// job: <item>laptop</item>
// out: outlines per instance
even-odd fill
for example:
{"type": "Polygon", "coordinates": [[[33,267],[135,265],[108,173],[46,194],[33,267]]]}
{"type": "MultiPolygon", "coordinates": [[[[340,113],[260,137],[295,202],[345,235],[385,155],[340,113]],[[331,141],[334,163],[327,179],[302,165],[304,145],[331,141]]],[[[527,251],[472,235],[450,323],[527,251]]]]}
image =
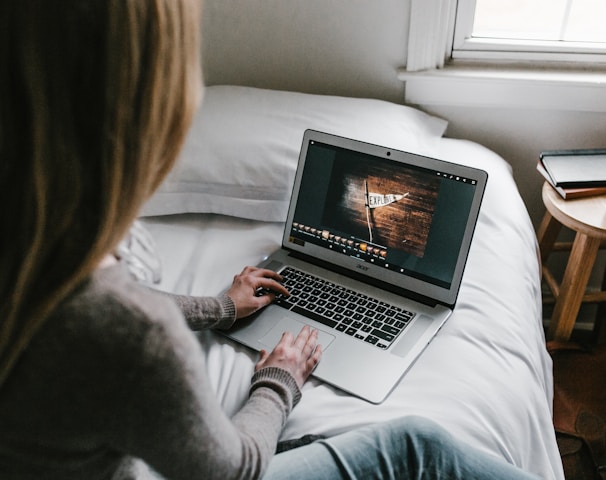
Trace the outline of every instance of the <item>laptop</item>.
{"type": "Polygon", "coordinates": [[[258,266],[282,273],[291,296],[277,300],[251,317],[240,321],[225,333],[234,340],[256,350],[272,349],[286,330],[297,334],[305,323],[317,329],[324,354],[313,375],[337,388],[373,403],[382,403],[448,319],[456,302],[488,175],[481,170],[308,129],[304,135],[281,247],[258,266]]]}

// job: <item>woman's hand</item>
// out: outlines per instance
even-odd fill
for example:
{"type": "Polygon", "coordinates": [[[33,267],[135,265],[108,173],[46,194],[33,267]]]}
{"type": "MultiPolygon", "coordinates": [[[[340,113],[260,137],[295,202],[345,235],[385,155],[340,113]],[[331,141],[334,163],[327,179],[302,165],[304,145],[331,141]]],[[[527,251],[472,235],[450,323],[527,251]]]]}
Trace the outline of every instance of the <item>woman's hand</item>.
{"type": "Polygon", "coordinates": [[[274,300],[277,293],[288,296],[288,290],[281,284],[282,278],[279,274],[271,270],[252,267],[246,267],[241,273],[235,276],[231,287],[226,293],[231,298],[235,305],[236,309],[236,318],[238,319],[246,317],[266,306],[274,300]],[[259,295],[259,291],[263,291],[263,295],[259,295]]]}
{"type": "Polygon", "coordinates": [[[255,371],[265,367],[277,367],[287,370],[294,378],[300,389],[319,362],[322,355],[322,346],[317,344],[318,336],[318,331],[306,325],[294,339],[293,333],[287,332],[283,334],[281,339],[270,354],[265,350],[261,350],[259,360],[255,367],[255,371]]]}

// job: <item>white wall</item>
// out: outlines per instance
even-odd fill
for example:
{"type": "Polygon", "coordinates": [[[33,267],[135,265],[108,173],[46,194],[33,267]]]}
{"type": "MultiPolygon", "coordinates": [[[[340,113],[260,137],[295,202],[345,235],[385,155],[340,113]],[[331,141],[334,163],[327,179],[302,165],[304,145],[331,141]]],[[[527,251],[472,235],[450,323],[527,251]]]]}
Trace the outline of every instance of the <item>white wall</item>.
{"type": "Polygon", "coordinates": [[[315,93],[378,98],[398,102],[403,102],[403,85],[396,77],[396,69],[406,64],[406,46],[408,34],[408,21],[410,6],[408,0],[206,0],[204,4],[203,29],[205,78],[208,84],[234,84],[315,93]]]}

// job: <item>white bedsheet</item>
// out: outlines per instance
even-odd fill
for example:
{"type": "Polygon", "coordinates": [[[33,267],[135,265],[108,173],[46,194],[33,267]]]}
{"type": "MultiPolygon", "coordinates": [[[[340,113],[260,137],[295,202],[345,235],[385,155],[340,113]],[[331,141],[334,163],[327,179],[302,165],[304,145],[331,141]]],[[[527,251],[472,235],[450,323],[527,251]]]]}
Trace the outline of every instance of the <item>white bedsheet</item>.
{"type": "MultiPolygon", "coordinates": [[[[442,139],[435,146],[434,156],[488,170],[489,179],[457,304],[452,316],[423,354],[384,403],[373,405],[340,392],[314,379],[305,384],[302,400],[289,419],[282,438],[296,438],[309,433],[332,435],[362,425],[410,414],[421,415],[435,420],[460,439],[548,479],[564,479],[551,419],[552,391],[551,361],[545,349],[541,319],[540,280],[534,231],[507,165],[499,156],[476,144],[462,140],[442,139]]],[[[145,218],[144,222],[156,240],[163,261],[163,278],[160,288],[179,293],[215,295],[230,283],[232,277],[246,265],[254,265],[280,245],[282,224],[255,221],[209,214],[183,215],[145,218]]],[[[213,332],[206,332],[200,336],[208,362],[208,370],[218,396],[228,413],[234,413],[245,400],[256,355],[213,332]]]]}

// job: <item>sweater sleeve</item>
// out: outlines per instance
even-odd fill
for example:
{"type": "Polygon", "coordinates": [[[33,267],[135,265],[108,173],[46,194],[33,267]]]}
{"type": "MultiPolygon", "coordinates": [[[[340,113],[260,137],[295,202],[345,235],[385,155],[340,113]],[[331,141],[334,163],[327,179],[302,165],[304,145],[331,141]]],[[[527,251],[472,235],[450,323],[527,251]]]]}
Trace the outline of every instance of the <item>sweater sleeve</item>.
{"type": "Polygon", "coordinates": [[[234,324],[236,317],[236,308],[234,302],[228,295],[224,294],[218,297],[200,297],[174,294],[166,292],[159,292],[163,295],[172,299],[177,305],[181,311],[191,329],[195,331],[211,328],[216,328],[224,330],[229,328],[234,324]]]}

